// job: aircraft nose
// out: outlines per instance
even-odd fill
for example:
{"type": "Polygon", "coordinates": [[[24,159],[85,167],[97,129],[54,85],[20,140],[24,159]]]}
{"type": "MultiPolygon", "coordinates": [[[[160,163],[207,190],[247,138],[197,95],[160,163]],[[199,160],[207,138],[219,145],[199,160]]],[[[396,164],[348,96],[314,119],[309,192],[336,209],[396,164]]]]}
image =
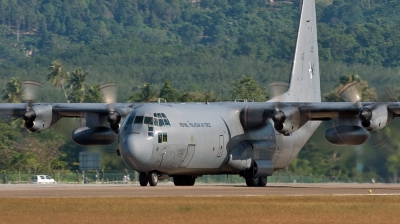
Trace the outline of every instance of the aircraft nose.
{"type": "Polygon", "coordinates": [[[145,172],[150,171],[149,161],[151,157],[153,148],[152,142],[147,140],[143,135],[137,134],[131,134],[127,136],[122,146],[122,151],[121,155],[126,164],[130,167],[137,171],[141,172],[145,172]]]}

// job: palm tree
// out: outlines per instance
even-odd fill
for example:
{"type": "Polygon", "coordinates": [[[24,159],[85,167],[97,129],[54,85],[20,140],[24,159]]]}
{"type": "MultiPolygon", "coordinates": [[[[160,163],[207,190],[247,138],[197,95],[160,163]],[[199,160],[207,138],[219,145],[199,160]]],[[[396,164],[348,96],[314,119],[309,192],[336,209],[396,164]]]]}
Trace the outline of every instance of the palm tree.
{"type": "Polygon", "coordinates": [[[17,78],[13,78],[8,82],[7,83],[5,89],[3,92],[2,100],[3,100],[9,103],[18,103],[23,102],[23,92],[21,83],[19,79],[17,78]]]}
{"type": "Polygon", "coordinates": [[[144,86],[142,93],[140,94],[141,102],[148,102],[155,101],[157,98],[157,92],[151,89],[149,82],[148,84],[147,82],[144,86]]]}
{"type": "Polygon", "coordinates": [[[86,85],[85,81],[86,77],[88,74],[88,72],[84,72],[81,68],[77,68],[76,70],[72,72],[72,74],[68,87],[69,88],[73,90],[72,97],[74,102],[79,103],[80,103],[84,102],[86,94],[86,85]]]}
{"type": "Polygon", "coordinates": [[[140,93],[135,93],[129,98],[127,102],[138,102],[136,101],[145,102],[153,102],[157,100],[158,93],[152,89],[149,83],[145,83],[144,86],[143,90],[140,86],[137,88],[142,89],[142,92],[140,93]]]}
{"type": "Polygon", "coordinates": [[[67,82],[69,79],[69,73],[62,70],[62,66],[60,62],[58,61],[53,61],[52,64],[53,65],[49,67],[50,72],[51,71],[47,76],[47,80],[49,80],[51,81],[51,85],[55,86],[57,88],[62,88],[66,99],[69,104],[69,102],[68,97],[64,87],[64,82],[67,82]]]}
{"type": "Polygon", "coordinates": [[[99,85],[90,85],[88,89],[87,93],[85,97],[85,102],[90,103],[102,103],[103,101],[101,93],[99,89],[99,85]]]}

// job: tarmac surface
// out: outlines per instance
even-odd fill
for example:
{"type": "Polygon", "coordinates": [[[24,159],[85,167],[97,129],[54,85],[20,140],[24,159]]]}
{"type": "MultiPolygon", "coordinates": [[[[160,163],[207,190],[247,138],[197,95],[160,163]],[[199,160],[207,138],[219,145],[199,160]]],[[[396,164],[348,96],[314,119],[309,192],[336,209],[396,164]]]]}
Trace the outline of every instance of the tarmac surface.
{"type": "Polygon", "coordinates": [[[171,183],[161,183],[155,187],[142,187],[136,184],[62,184],[45,184],[41,185],[35,184],[0,184],[0,198],[46,198],[81,197],[174,197],[178,196],[189,197],[210,197],[233,196],[267,196],[280,195],[295,196],[318,195],[335,195],[339,196],[344,195],[400,195],[400,184],[345,184],[341,183],[321,184],[268,184],[267,187],[261,187],[249,188],[242,184],[234,185],[220,185],[200,184],[190,187],[176,187],[171,183]]]}

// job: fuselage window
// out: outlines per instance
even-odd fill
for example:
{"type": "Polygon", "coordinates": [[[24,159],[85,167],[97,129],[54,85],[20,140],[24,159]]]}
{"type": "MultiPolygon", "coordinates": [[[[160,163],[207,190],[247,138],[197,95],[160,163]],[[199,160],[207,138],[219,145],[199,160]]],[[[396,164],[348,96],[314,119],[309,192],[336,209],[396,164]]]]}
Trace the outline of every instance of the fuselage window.
{"type": "Polygon", "coordinates": [[[167,133],[163,133],[163,142],[167,142],[167,133]]]}
{"type": "Polygon", "coordinates": [[[162,143],[162,133],[158,133],[158,143],[162,143]]]}
{"type": "Polygon", "coordinates": [[[142,116],[136,116],[134,122],[134,124],[142,124],[143,122],[144,117],[142,116]]]}
{"type": "Polygon", "coordinates": [[[158,143],[166,143],[167,141],[167,133],[163,132],[165,133],[158,133],[158,143]]]}

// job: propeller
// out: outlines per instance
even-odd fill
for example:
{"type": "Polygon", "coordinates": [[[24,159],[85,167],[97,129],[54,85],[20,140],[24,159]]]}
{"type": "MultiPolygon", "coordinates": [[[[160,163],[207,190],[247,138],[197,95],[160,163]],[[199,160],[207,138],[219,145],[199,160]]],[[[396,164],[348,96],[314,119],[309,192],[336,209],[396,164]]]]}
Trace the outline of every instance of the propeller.
{"type": "Polygon", "coordinates": [[[269,85],[269,91],[271,99],[274,98],[280,98],[278,97],[288,91],[289,85],[289,83],[283,82],[274,82],[269,85]]]}
{"type": "Polygon", "coordinates": [[[358,91],[356,87],[357,82],[352,82],[345,84],[339,92],[339,94],[343,100],[344,99],[347,102],[351,102],[356,103],[361,101],[361,96],[358,91]]]}
{"type": "Polygon", "coordinates": [[[26,110],[24,114],[23,113],[23,118],[25,121],[25,127],[29,129],[33,127],[35,118],[36,118],[36,114],[34,110],[32,109],[32,105],[34,101],[36,98],[38,90],[42,85],[39,83],[35,81],[29,80],[22,82],[23,91],[23,95],[22,97],[26,104],[26,110]]]}
{"type": "MultiPolygon", "coordinates": [[[[361,122],[362,126],[366,128],[370,127],[373,114],[372,110],[378,106],[375,104],[368,107],[361,108],[361,95],[356,87],[357,82],[352,82],[343,86],[343,87],[339,92],[341,98],[348,102],[358,103],[357,107],[361,109],[360,110],[358,115],[361,122]]],[[[378,101],[383,102],[397,102],[397,99],[394,93],[386,86],[384,89],[384,94],[380,95],[378,101]]],[[[388,141],[389,141],[389,137],[384,134],[384,132],[381,134],[377,134],[372,135],[373,147],[377,148],[383,145],[388,141]]]]}
{"type": "Polygon", "coordinates": [[[115,83],[107,83],[100,86],[99,89],[101,91],[104,102],[104,103],[108,104],[108,107],[109,113],[107,117],[108,122],[110,123],[110,127],[115,133],[119,132],[121,117],[120,113],[117,111],[115,111],[114,104],[116,102],[117,96],[117,87],[115,83]]]}

